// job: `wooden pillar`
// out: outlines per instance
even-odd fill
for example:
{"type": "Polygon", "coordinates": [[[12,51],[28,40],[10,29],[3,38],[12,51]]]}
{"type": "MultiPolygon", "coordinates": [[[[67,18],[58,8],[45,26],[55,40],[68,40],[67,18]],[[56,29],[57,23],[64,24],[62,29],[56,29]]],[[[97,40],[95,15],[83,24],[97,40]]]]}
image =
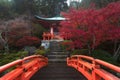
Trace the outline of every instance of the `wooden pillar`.
{"type": "Polygon", "coordinates": [[[53,34],[54,34],[53,26],[52,28],[51,26],[50,33],[53,34]]]}
{"type": "Polygon", "coordinates": [[[45,32],[43,32],[43,36],[42,34],[43,37],[43,40],[45,40],[45,32]]]}
{"type": "Polygon", "coordinates": [[[51,38],[52,40],[54,36],[54,30],[52,26],[50,30],[51,38]]]}

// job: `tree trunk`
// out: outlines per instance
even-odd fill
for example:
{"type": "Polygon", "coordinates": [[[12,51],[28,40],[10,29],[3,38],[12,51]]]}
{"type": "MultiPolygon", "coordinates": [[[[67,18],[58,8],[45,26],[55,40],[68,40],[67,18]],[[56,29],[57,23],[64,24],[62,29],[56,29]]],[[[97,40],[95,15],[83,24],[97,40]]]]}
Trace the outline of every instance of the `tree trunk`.
{"type": "Polygon", "coordinates": [[[93,36],[93,40],[92,47],[92,51],[94,51],[94,49],[96,42],[96,38],[94,33],[93,36]]]}
{"type": "Polygon", "coordinates": [[[88,52],[90,56],[92,54],[92,50],[89,44],[88,45],[88,50],[90,52],[88,52]]]}
{"type": "Polygon", "coordinates": [[[117,61],[119,56],[120,56],[120,43],[116,51],[113,56],[113,59],[117,61]]]}
{"type": "Polygon", "coordinates": [[[6,34],[5,35],[5,39],[3,39],[2,34],[2,32],[0,32],[0,44],[4,47],[5,51],[5,54],[9,53],[9,51],[8,40],[6,34]]]}
{"type": "Polygon", "coordinates": [[[115,40],[114,43],[114,55],[116,53],[117,45],[117,40],[115,40]]]}
{"type": "Polygon", "coordinates": [[[8,43],[5,43],[5,47],[4,45],[5,50],[5,54],[8,54],[9,52],[9,47],[8,43]]]}

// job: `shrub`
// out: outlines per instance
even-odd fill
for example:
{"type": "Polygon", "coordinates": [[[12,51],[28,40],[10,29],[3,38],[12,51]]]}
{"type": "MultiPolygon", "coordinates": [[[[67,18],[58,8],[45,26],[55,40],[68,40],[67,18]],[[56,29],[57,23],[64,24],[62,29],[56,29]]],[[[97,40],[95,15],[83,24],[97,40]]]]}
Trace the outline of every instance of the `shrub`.
{"type": "Polygon", "coordinates": [[[37,49],[35,54],[43,55],[47,52],[44,50],[37,49]]]}
{"type": "Polygon", "coordinates": [[[103,50],[94,50],[92,54],[92,57],[105,61],[115,65],[119,65],[118,64],[113,58],[111,54],[103,50]]]}
{"type": "Polygon", "coordinates": [[[65,50],[70,50],[71,49],[71,45],[72,41],[70,40],[65,40],[65,41],[60,43],[61,45],[59,46],[63,49],[61,50],[67,51],[65,50]]]}
{"type": "Polygon", "coordinates": [[[40,55],[47,56],[48,52],[49,54],[50,49],[37,49],[35,54],[40,55]]]}
{"type": "Polygon", "coordinates": [[[72,55],[88,55],[88,50],[86,49],[77,49],[73,51],[72,50],[72,55]]]}
{"type": "Polygon", "coordinates": [[[24,57],[27,56],[28,52],[26,51],[20,51],[16,53],[6,54],[0,54],[0,66],[4,65],[13,61],[24,57]]]}
{"type": "Polygon", "coordinates": [[[95,59],[99,59],[110,63],[115,65],[119,65],[118,64],[113,58],[111,54],[103,50],[95,50],[91,53],[93,54],[91,55],[88,54],[88,50],[86,49],[83,49],[79,50],[74,50],[72,53],[72,55],[85,55],[94,57],[95,59]]]}

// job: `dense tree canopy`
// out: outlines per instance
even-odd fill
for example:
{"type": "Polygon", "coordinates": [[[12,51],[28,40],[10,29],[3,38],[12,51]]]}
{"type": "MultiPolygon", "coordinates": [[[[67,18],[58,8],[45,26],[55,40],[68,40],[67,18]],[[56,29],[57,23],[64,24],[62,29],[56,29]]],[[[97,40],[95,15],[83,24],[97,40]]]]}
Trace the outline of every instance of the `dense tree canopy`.
{"type": "Polygon", "coordinates": [[[0,18],[4,18],[8,19],[13,18],[22,14],[24,14],[30,16],[37,15],[47,17],[53,17],[59,15],[61,11],[66,11],[68,7],[66,2],[65,1],[67,0],[0,0],[0,13],[1,11],[0,16],[0,18]]]}
{"type": "Polygon", "coordinates": [[[38,10],[38,15],[43,15],[47,17],[53,17],[59,15],[61,11],[66,11],[68,7],[66,3],[64,2],[67,0],[36,0],[35,3],[36,1],[36,6],[38,10]]]}
{"type": "Polygon", "coordinates": [[[64,16],[68,19],[67,21],[63,21],[61,22],[62,28],[60,29],[62,36],[70,40],[72,40],[73,44],[72,42],[72,47],[75,48],[77,47],[78,48],[88,47],[90,51],[91,50],[92,50],[97,46],[103,42],[108,41],[106,40],[111,40],[111,41],[115,40],[119,40],[120,38],[120,21],[119,23],[120,19],[120,2],[115,2],[117,3],[112,3],[107,6],[104,8],[96,10],[97,9],[83,9],[77,10],[71,9],[69,13],[63,13],[64,16]]]}
{"type": "Polygon", "coordinates": [[[72,6],[77,9],[82,8],[90,8],[91,6],[91,5],[98,9],[101,8],[102,8],[108,5],[109,3],[118,1],[120,0],[68,0],[71,1],[71,6],[72,6]],[[78,2],[77,3],[77,1],[78,1],[78,2]]]}
{"type": "Polygon", "coordinates": [[[27,19],[23,16],[19,16],[21,17],[18,17],[12,20],[4,21],[0,21],[0,45],[2,45],[6,51],[7,53],[9,51],[9,47],[14,46],[15,46],[15,43],[16,41],[24,36],[28,36],[31,35],[31,28],[29,20],[25,20],[27,19]]]}
{"type": "MultiPolygon", "coordinates": [[[[6,18],[8,19],[13,18],[22,14],[25,14],[30,16],[31,15],[36,15],[36,14],[40,16],[49,17],[53,17],[59,15],[61,11],[67,12],[65,11],[67,11],[69,7],[66,2],[68,0],[0,0],[0,18],[6,18]]],[[[83,8],[89,8],[92,4],[93,6],[93,3],[96,8],[100,8],[105,7],[108,3],[117,1],[119,0],[82,0],[81,2],[73,1],[72,1],[68,4],[71,4],[70,7],[72,4],[77,7],[77,9],[82,7],[83,8]],[[74,5],[75,4],[77,5],[74,5]]]]}

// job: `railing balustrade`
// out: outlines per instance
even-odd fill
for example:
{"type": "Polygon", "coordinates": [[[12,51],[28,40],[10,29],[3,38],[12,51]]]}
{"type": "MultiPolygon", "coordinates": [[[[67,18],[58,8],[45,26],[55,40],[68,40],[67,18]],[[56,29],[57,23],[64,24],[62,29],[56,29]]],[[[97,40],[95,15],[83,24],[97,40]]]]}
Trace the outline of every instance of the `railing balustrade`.
{"type": "Polygon", "coordinates": [[[30,80],[31,77],[41,68],[47,65],[48,63],[48,59],[46,57],[38,55],[34,55],[32,56],[26,57],[22,59],[17,60],[7,64],[0,67],[0,73],[1,73],[13,67],[15,67],[13,70],[7,73],[1,77],[0,76],[0,80],[30,80]]]}
{"type": "Polygon", "coordinates": [[[67,60],[67,65],[73,67],[79,71],[81,73],[89,80],[120,80],[120,78],[108,71],[109,70],[111,70],[111,71],[116,73],[120,73],[120,67],[118,67],[109,63],[103,61],[98,59],[95,59],[91,57],[80,55],[73,55],[75,56],[68,57],[67,60]],[[106,70],[103,68],[102,67],[102,66],[108,69],[108,70],[106,70]]]}

